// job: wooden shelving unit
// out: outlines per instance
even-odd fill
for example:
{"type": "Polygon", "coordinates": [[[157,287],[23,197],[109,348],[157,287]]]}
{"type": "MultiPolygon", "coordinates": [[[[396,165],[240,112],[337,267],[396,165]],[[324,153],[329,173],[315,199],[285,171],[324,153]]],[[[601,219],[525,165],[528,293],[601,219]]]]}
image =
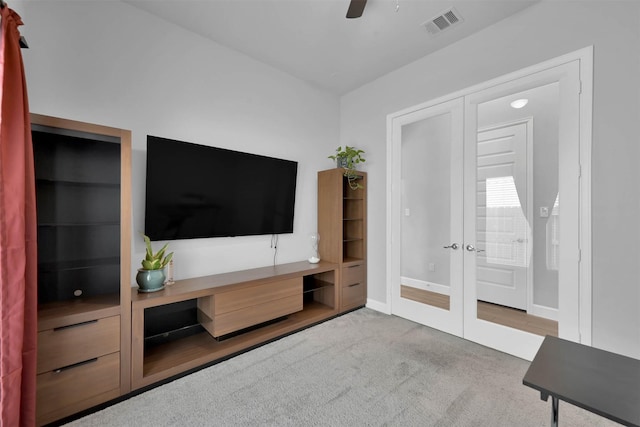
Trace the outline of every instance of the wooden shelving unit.
{"type": "Polygon", "coordinates": [[[130,268],[131,192],[130,187],[131,135],[129,131],[40,115],[31,114],[35,166],[38,227],[38,343],[37,424],[43,425],[130,392],[130,268]]]}
{"type": "Polygon", "coordinates": [[[335,303],[337,296],[337,265],[326,261],[314,265],[305,261],[182,280],[155,293],[137,293],[134,287],[132,295],[132,381],[133,389],[144,387],[206,364],[240,352],[330,318],[340,313],[335,303]],[[184,336],[170,330],[166,332],[167,342],[150,345],[145,334],[146,311],[154,308],[193,300],[197,302],[197,312],[198,324],[192,325],[194,333],[184,336]],[[245,316],[240,316],[243,321],[231,336],[216,336],[216,320],[231,312],[244,313],[245,310],[257,315],[261,323],[245,329],[245,316]],[[273,309],[282,306],[280,302],[286,300],[286,308],[292,298],[300,303],[300,309],[283,316],[273,309]],[[171,339],[174,332],[177,338],[171,339]],[[299,280],[300,286],[294,286],[299,280]]]}
{"type": "Polygon", "coordinates": [[[319,250],[321,259],[340,264],[340,280],[339,305],[341,312],[366,305],[366,263],[367,233],[367,176],[365,172],[356,171],[357,181],[361,187],[356,189],[352,189],[342,167],[318,172],[318,231],[320,235],[319,250]]]}

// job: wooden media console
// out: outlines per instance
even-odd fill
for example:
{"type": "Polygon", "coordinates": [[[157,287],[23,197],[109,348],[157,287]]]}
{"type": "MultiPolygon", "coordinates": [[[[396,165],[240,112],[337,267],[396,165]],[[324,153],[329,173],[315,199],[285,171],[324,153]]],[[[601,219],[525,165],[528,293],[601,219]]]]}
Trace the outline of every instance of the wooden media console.
{"type": "Polygon", "coordinates": [[[304,261],[176,281],[174,285],[167,286],[161,291],[150,293],[138,293],[136,289],[132,289],[132,389],[138,389],[256,346],[340,314],[339,265],[327,262],[312,264],[304,261]],[[145,321],[147,310],[193,300],[197,313],[197,323],[201,328],[195,333],[151,345],[145,335],[145,321]]]}

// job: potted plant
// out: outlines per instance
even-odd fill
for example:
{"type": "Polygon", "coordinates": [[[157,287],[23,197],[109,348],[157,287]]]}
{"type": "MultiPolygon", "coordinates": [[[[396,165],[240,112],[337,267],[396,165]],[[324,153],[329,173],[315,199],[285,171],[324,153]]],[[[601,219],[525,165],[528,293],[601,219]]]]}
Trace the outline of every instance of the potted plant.
{"type": "Polygon", "coordinates": [[[344,168],[344,176],[347,177],[350,188],[355,189],[364,188],[361,184],[356,181],[360,178],[355,172],[357,165],[365,162],[363,155],[365,151],[348,146],[343,147],[339,146],[336,150],[336,154],[327,157],[336,161],[337,166],[344,168]]]}
{"type": "Polygon", "coordinates": [[[146,247],[146,254],[141,263],[143,267],[138,269],[136,276],[136,281],[139,287],[139,292],[154,292],[164,289],[165,273],[164,269],[171,260],[173,256],[173,252],[165,255],[169,243],[165,244],[160,250],[154,253],[151,244],[150,237],[143,235],[146,247]]]}

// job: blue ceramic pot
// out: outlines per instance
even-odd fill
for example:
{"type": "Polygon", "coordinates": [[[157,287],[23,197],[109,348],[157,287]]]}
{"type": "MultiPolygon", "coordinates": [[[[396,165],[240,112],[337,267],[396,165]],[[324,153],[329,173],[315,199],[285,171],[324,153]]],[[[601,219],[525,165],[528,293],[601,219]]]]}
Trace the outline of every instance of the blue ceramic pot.
{"type": "Polygon", "coordinates": [[[165,276],[164,269],[158,270],[146,270],[141,268],[136,275],[136,281],[139,287],[138,292],[155,292],[164,289],[165,276]]]}

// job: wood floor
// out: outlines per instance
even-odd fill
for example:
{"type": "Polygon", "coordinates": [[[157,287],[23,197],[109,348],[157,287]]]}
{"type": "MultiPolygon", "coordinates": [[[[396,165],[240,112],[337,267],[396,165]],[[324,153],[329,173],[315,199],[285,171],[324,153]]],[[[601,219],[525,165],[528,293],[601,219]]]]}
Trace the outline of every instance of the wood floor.
{"type": "MultiPolygon", "coordinates": [[[[547,335],[558,336],[558,323],[555,321],[527,314],[525,311],[515,309],[485,302],[479,301],[477,309],[479,319],[488,321],[521,330],[543,336],[547,335]]],[[[448,310],[450,306],[449,296],[419,289],[403,285],[401,285],[401,297],[448,310]]]]}

